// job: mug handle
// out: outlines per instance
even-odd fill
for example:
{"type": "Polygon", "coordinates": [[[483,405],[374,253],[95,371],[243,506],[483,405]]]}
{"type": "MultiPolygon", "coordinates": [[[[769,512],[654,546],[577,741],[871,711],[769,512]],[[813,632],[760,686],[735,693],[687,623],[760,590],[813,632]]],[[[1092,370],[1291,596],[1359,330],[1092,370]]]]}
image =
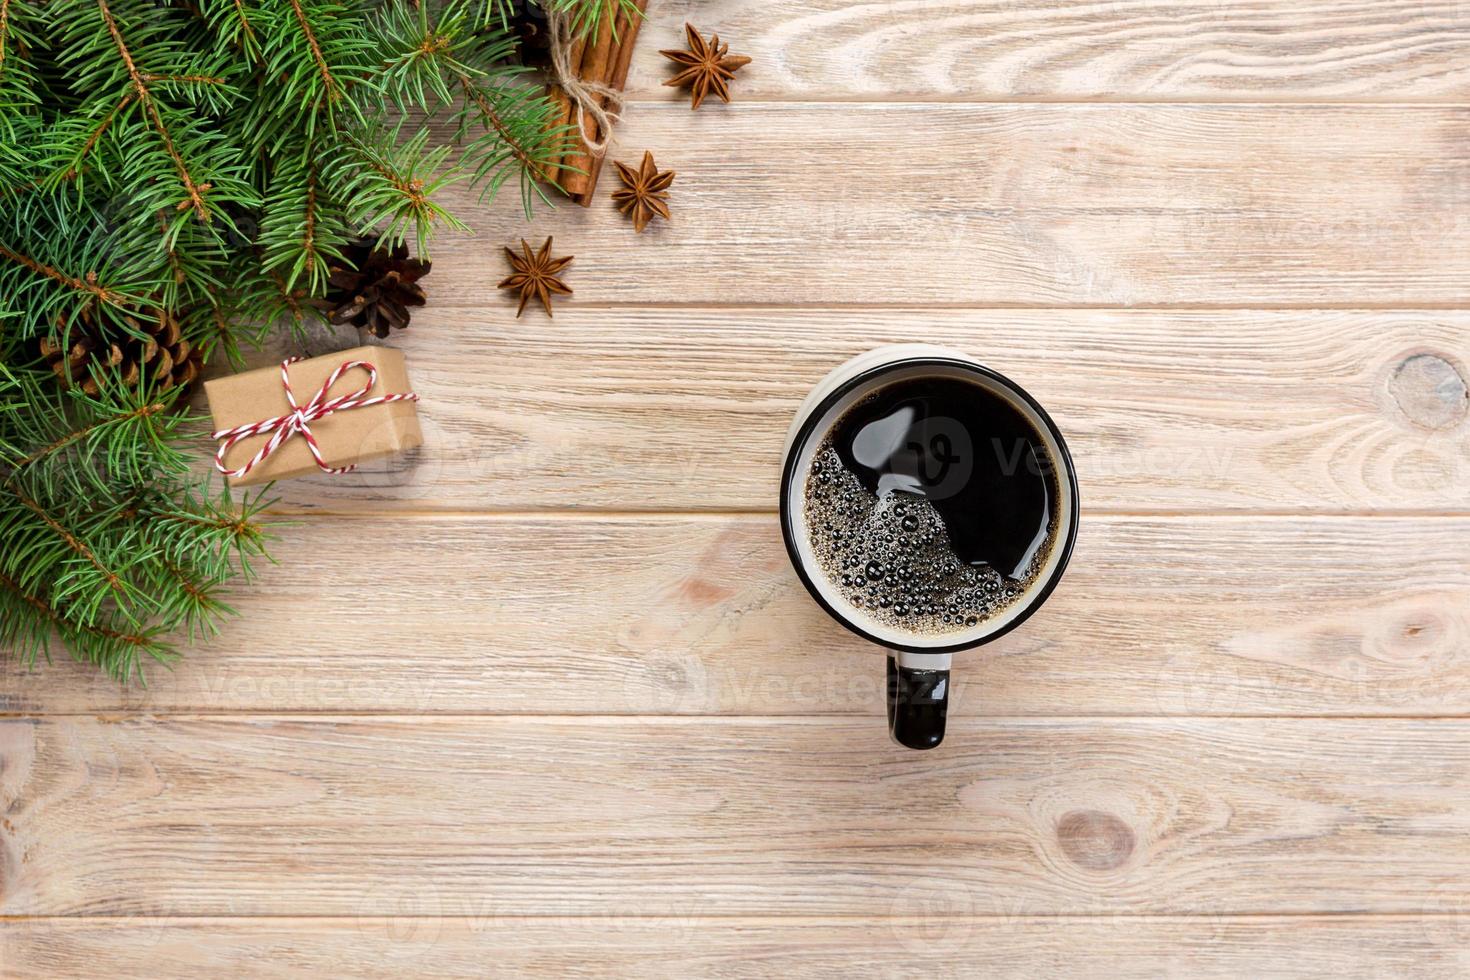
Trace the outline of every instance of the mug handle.
{"type": "Polygon", "coordinates": [[[898,652],[887,656],[887,678],[888,684],[887,711],[890,734],[895,742],[908,748],[922,750],[934,748],[942,742],[945,732],[949,692],[950,655],[913,654],[898,652]]]}

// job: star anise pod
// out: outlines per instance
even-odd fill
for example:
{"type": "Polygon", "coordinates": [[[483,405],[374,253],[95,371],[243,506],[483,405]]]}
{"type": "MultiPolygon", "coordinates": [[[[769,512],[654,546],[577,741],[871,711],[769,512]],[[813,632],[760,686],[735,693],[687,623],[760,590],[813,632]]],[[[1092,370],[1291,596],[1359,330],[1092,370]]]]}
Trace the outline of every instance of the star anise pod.
{"type": "Polygon", "coordinates": [[[548,316],[552,316],[551,293],[569,294],[573,291],[558,278],[558,273],[574,260],[572,256],[551,258],[552,238],[548,237],[540,250],[533,254],[526,240],[522,239],[522,254],[518,254],[509,247],[504,247],[505,254],[513,271],[512,275],[500,282],[498,288],[519,290],[520,298],[516,316],[519,318],[531,297],[539,298],[548,316]]]}
{"type": "Polygon", "coordinates": [[[674,171],[659,171],[650,152],[645,150],[641,166],[637,171],[619,161],[614,161],[625,188],[612,193],[612,199],[622,213],[631,215],[636,231],[641,233],[655,214],[667,221],[670,217],[667,201],[667,190],[676,176],[674,171]]]}
{"type": "Polygon", "coordinates": [[[706,96],[712,92],[728,104],[731,100],[726,82],[734,77],[735,72],[751,62],[749,57],[728,55],[728,44],[722,44],[718,35],[712,35],[709,41],[705,41],[693,26],[686,22],[685,29],[689,51],[675,50],[661,50],[661,54],[683,67],[675,77],[665,82],[665,86],[689,86],[692,92],[692,109],[698,109],[706,96]]]}

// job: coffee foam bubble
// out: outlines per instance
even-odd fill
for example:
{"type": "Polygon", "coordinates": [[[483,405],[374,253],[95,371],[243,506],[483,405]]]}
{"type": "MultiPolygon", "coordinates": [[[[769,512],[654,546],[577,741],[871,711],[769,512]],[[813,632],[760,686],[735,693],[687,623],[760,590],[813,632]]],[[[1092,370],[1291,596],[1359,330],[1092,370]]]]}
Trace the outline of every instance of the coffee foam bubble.
{"type": "Polygon", "coordinates": [[[808,539],[819,570],[846,601],[876,623],[916,637],[940,637],[966,632],[1016,604],[1032,586],[1048,555],[1043,547],[1018,581],[1007,579],[987,565],[968,565],[957,557],[941,517],[929,501],[912,493],[892,492],[881,497],[867,490],[843,463],[829,436],[814,454],[805,487],[803,506],[808,539]]]}

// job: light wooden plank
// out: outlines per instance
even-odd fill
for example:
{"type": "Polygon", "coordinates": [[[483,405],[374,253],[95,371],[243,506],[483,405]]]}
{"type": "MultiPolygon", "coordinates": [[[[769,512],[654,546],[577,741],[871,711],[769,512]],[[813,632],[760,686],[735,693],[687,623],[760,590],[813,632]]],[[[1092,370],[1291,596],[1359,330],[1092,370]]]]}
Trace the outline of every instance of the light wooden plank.
{"type": "MultiPolygon", "coordinates": [[[[629,110],[613,158],[636,160],[646,147],[679,175],[671,191],[672,221],[637,235],[603,192],[589,210],[568,205],[527,225],[509,194],[487,211],[465,184],[448,191],[444,200],[482,236],[444,239],[436,249],[431,303],[491,308],[510,320],[513,301],[494,286],[505,275],[501,244],[554,234],[562,253],[578,256],[566,275],[577,303],[1090,305],[1465,305],[1470,302],[1470,251],[1464,249],[1470,176],[1470,106],[746,104],[715,113],[651,102],[629,110]]],[[[529,315],[523,328],[540,330],[545,318],[529,315]]]]}
{"type": "Polygon", "coordinates": [[[918,901],[973,906],[973,914],[1424,912],[1470,900],[1470,721],[1239,719],[963,722],[935,752],[917,753],[892,745],[874,720],[442,718],[245,719],[13,719],[0,724],[1,785],[10,803],[3,826],[0,914],[393,915],[408,901],[433,901],[446,914],[569,915],[901,914],[918,901]]]}
{"type": "Polygon", "coordinates": [[[566,310],[553,320],[514,320],[503,310],[462,310],[430,305],[393,342],[406,349],[425,424],[426,447],[403,459],[374,462],[358,474],[291,481],[275,488],[287,508],[303,510],[470,509],[775,509],[782,442],[799,403],[824,374],[852,354],[887,342],[930,341],[969,351],[1026,386],[1049,408],[1066,434],[1078,466],[1084,503],[1093,510],[1470,510],[1470,314],[1394,312],[862,311],[566,310]]]}
{"type": "Polygon", "coordinates": [[[1165,919],[1107,916],[1096,918],[956,918],[937,913],[891,919],[808,919],[587,918],[517,919],[492,913],[457,919],[405,912],[385,918],[316,919],[158,918],[14,920],[0,923],[0,962],[13,980],[51,980],[56,977],[155,980],[248,974],[261,979],[322,976],[397,979],[407,974],[448,978],[497,976],[692,978],[970,977],[1065,978],[1236,980],[1241,977],[1310,978],[1450,977],[1470,969],[1470,919],[1359,916],[1270,918],[1201,917],[1165,919]]]}
{"type": "Polygon", "coordinates": [[[736,100],[803,97],[812,99],[932,97],[976,99],[1464,98],[1470,91],[1470,15],[1460,3],[1413,0],[1302,0],[1289,4],[1260,0],[1127,0],[1103,3],[1080,0],[948,0],[917,3],[855,3],[837,0],[656,0],[638,43],[628,90],[634,98],[674,98],[662,84],[671,74],[658,49],[683,47],[682,24],[686,19],[756,59],[732,85],[736,100]]]}
{"type": "MultiPolygon", "coordinates": [[[[0,705],[13,712],[247,710],[666,714],[883,714],[881,652],[835,624],[811,601],[791,570],[773,517],[452,520],[326,520],[291,528],[279,540],[280,562],[234,598],[241,614],[213,644],[194,649],[174,671],[153,670],[147,689],[121,688],[88,668],[63,660],[29,674],[9,660],[0,676],[0,705]]],[[[965,716],[1080,714],[1462,714],[1470,712],[1470,520],[1378,519],[1084,519],[1072,566],[1058,591],[1023,628],[957,662],[953,710],[965,716]]]]}

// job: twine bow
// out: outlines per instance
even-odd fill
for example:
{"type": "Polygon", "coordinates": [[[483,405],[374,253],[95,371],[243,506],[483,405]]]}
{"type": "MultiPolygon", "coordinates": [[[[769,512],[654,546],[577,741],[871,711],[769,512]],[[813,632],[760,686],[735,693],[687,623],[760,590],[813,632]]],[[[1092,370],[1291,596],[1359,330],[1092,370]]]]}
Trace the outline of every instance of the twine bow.
{"type": "Polygon", "coordinates": [[[340,474],[356,470],[356,464],[335,468],[325,462],[310,424],[328,417],[336,412],[402,401],[418,401],[419,395],[412,392],[366,397],[377,383],[377,369],[367,361],[349,361],[338,366],[326,380],[314,397],[303,407],[296,403],[287,368],[302,357],[291,357],[281,361],[281,375],[286,399],[292,410],[286,414],[214,432],[212,438],[222,440],[215,457],[215,467],[229,478],[242,478],[295,435],[301,434],[319,468],[327,473],[340,474]],[[241,468],[230,470],[223,461],[229,450],[243,439],[269,433],[271,439],[241,468]],[[365,369],[368,374],[367,384],[357,390],[329,399],[330,390],[344,373],[357,368],[365,369]]]}
{"type": "Polygon", "coordinates": [[[580,79],[577,74],[578,66],[570,65],[571,33],[571,17],[565,12],[548,5],[547,10],[552,65],[558,84],[570,99],[582,141],[593,156],[602,157],[608,146],[613,126],[619,119],[624,100],[622,93],[607,85],[594,81],[590,82],[580,79]],[[589,132],[588,121],[590,115],[594,132],[589,132]]]}

